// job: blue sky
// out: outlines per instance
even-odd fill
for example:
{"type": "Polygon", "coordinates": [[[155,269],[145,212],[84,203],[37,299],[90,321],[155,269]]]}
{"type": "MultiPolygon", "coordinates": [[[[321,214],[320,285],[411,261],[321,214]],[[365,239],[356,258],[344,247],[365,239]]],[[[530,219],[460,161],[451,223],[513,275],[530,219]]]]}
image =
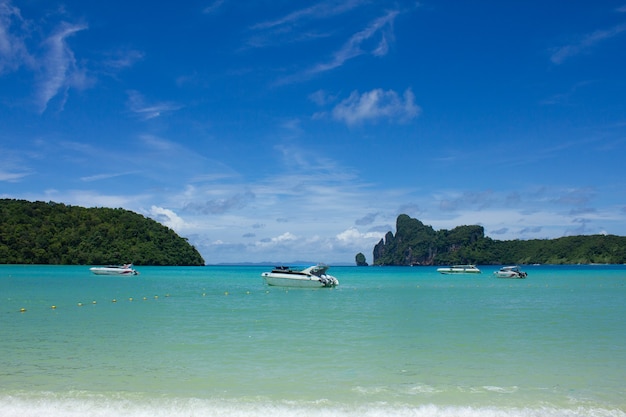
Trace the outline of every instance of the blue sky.
{"type": "Polygon", "coordinates": [[[188,239],[209,263],[311,260],[329,263],[351,263],[360,251],[372,262],[372,249],[388,230],[395,232],[396,215],[404,213],[440,230],[466,224],[482,224],[488,237],[501,240],[545,238],[598,233],[626,234],[626,1],[515,2],[491,1],[385,1],[369,0],[273,1],[194,0],[178,2],[117,1],[0,0],[0,197],[62,203],[79,206],[125,208],[157,220],[188,239]]]}

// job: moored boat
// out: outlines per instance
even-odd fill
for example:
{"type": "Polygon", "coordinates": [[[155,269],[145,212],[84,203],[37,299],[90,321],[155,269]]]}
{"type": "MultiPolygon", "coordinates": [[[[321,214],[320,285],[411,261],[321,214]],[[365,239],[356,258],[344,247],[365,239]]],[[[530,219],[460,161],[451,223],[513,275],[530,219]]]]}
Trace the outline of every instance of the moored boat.
{"type": "Polygon", "coordinates": [[[265,272],[261,274],[266,284],[272,286],[298,287],[311,288],[333,287],[339,284],[338,280],[333,276],[326,273],[330,266],[323,264],[319,264],[300,270],[285,266],[280,266],[276,267],[270,272],[265,272]]]}
{"type": "Polygon", "coordinates": [[[100,267],[93,267],[89,270],[96,275],[137,275],[140,273],[134,269],[132,264],[125,264],[123,265],[111,265],[100,267]]]}
{"type": "Polygon", "coordinates": [[[454,266],[438,268],[437,271],[443,274],[479,274],[482,272],[474,265],[452,265],[454,266]]]}
{"type": "Polygon", "coordinates": [[[494,272],[494,275],[498,278],[523,279],[527,277],[527,273],[520,270],[519,266],[505,266],[499,270],[494,272]]]}

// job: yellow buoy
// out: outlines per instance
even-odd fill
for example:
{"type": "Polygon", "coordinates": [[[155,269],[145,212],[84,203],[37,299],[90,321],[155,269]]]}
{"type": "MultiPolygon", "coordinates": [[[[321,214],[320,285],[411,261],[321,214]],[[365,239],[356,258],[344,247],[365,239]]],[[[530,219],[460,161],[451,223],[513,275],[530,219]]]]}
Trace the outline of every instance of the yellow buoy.
{"type": "Polygon", "coordinates": [[[21,312],[26,312],[26,309],[25,308],[21,308],[20,311],[21,312]]]}
{"type": "Polygon", "coordinates": [[[80,301],[77,305],[80,307],[83,306],[83,305],[80,301]]]}
{"type": "Polygon", "coordinates": [[[56,305],[52,305],[51,308],[52,309],[56,309],[56,305]]]}
{"type": "Polygon", "coordinates": [[[112,302],[115,303],[118,301],[115,299],[113,299],[112,302]]]}
{"type": "Polygon", "coordinates": [[[93,302],[92,300],[92,304],[94,304],[94,305],[98,303],[94,300],[93,302]]]}
{"type": "Polygon", "coordinates": [[[130,296],[129,301],[131,301],[132,303],[133,299],[132,296],[131,298],[130,296]]]}

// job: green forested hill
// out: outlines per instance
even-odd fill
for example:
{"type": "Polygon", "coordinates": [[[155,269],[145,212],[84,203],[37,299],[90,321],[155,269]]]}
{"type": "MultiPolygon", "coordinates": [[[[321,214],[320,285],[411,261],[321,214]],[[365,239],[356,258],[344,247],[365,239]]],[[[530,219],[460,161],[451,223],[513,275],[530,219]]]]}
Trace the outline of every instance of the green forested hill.
{"type": "Polygon", "coordinates": [[[153,220],[136,213],[122,209],[98,208],[86,208],[50,202],[30,202],[22,200],[0,199],[0,264],[67,264],[92,265],[115,264],[131,262],[137,265],[204,265],[204,260],[197,250],[172,230],[153,220]]]}
{"type": "Polygon", "coordinates": [[[391,231],[375,246],[373,253],[373,265],[419,265],[476,264],[577,264],[600,263],[626,263],[626,237],[607,235],[571,236],[548,240],[526,240],[498,241],[484,236],[483,226],[459,226],[451,230],[436,230],[402,213],[397,219],[395,236],[391,231]]]}

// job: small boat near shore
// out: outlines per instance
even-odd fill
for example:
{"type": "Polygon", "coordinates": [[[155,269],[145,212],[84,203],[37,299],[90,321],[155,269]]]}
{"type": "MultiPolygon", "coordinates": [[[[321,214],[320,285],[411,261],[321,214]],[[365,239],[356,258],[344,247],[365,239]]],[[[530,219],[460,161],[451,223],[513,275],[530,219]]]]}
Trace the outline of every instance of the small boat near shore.
{"type": "Polygon", "coordinates": [[[137,275],[140,273],[134,269],[132,264],[126,264],[122,265],[111,265],[100,267],[93,267],[89,270],[96,275],[116,275],[120,276],[133,275],[137,275]]]}
{"type": "Polygon", "coordinates": [[[479,274],[482,272],[474,265],[452,265],[454,266],[438,268],[437,271],[442,274],[479,274]]]}
{"type": "Polygon", "coordinates": [[[499,270],[494,272],[494,275],[498,278],[521,279],[527,278],[527,273],[520,270],[519,266],[505,266],[499,270]]]}
{"type": "Polygon", "coordinates": [[[313,288],[334,287],[339,284],[338,280],[333,276],[326,273],[330,266],[323,264],[319,264],[300,270],[285,266],[277,266],[270,272],[263,272],[261,275],[267,285],[274,286],[313,288]]]}

